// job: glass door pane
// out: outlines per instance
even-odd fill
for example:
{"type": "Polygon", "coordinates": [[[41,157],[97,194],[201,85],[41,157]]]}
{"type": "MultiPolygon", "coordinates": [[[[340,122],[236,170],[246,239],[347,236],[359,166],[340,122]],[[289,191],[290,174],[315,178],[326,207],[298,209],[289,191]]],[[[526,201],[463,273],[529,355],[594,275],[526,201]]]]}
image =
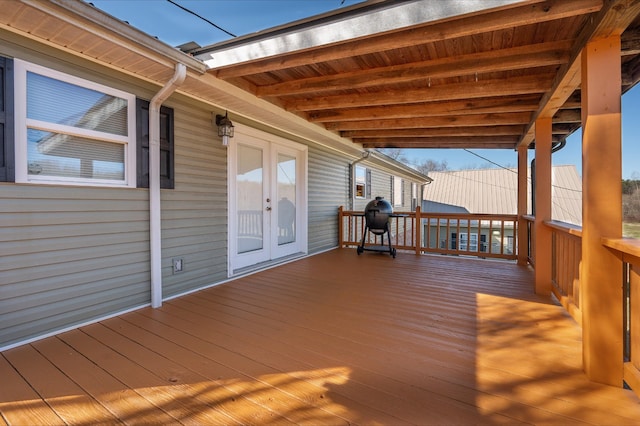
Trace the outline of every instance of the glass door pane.
{"type": "Polygon", "coordinates": [[[277,209],[278,219],[277,244],[282,245],[295,242],[296,238],[296,158],[287,154],[278,153],[277,158],[277,198],[278,202],[277,209]]]}
{"type": "Polygon", "coordinates": [[[263,152],[261,148],[239,145],[237,152],[236,193],[237,199],[237,250],[239,254],[263,249],[263,238],[264,232],[263,228],[264,218],[263,202],[264,184],[263,152]]]}

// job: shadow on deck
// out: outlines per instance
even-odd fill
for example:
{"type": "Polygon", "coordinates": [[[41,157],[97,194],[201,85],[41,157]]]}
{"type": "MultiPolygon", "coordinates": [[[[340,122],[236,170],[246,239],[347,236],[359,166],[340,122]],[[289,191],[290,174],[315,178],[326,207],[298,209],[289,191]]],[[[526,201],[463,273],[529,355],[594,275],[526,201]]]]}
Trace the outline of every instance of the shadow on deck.
{"type": "Polygon", "coordinates": [[[0,361],[0,414],[8,424],[125,422],[130,423],[284,424],[288,423],[333,424],[361,423],[406,424],[478,424],[549,423],[640,424],[640,402],[631,391],[590,383],[581,370],[581,334],[578,325],[558,306],[533,294],[533,272],[509,262],[399,253],[395,260],[387,254],[367,253],[357,257],[355,250],[341,249],[314,256],[167,302],[159,309],[144,309],[3,352],[0,361]]]}

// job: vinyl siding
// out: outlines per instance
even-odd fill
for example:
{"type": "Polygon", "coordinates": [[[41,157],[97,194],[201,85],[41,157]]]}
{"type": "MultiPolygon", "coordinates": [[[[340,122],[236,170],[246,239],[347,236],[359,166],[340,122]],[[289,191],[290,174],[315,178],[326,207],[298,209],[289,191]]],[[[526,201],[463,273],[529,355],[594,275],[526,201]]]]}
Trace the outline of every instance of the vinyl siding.
{"type": "MultiPolygon", "coordinates": [[[[2,250],[0,261],[1,286],[0,299],[0,346],[149,303],[150,297],[148,190],[34,185],[2,184],[0,188],[0,242],[2,250]]],[[[162,210],[162,256],[163,297],[169,297],[227,279],[227,213],[226,150],[215,141],[214,130],[210,123],[211,112],[188,102],[177,103],[172,99],[175,112],[175,189],[161,190],[162,210]],[[183,258],[184,271],[173,275],[172,258],[183,258]]]]}
{"type": "MultiPolygon", "coordinates": [[[[150,303],[149,204],[148,189],[0,183],[0,349],[150,303]]],[[[172,297],[226,280],[228,276],[227,241],[228,218],[227,149],[220,144],[211,121],[214,108],[181,95],[172,95],[164,105],[174,109],[175,189],[161,189],[162,260],[163,298],[172,297]],[[172,262],[177,257],[184,261],[184,271],[174,274],[172,262]]],[[[354,157],[293,137],[294,141],[308,145],[308,250],[310,254],[337,247],[337,211],[339,206],[349,207],[349,164],[354,157]]],[[[160,88],[60,52],[48,52],[35,42],[10,36],[6,44],[0,44],[0,54],[19,58],[131,93],[142,99],[150,99],[160,88]]],[[[376,166],[368,164],[373,173],[372,196],[380,195],[390,199],[390,174],[376,166]]],[[[0,29],[0,39],[7,34],[0,29]]],[[[362,200],[361,210],[368,201],[362,200]]]]}
{"type": "Polygon", "coordinates": [[[18,341],[147,303],[149,299],[148,206],[146,190],[102,188],[66,187],[34,185],[1,184],[0,189],[0,276],[0,346],[9,345],[18,341]]]}
{"type": "Polygon", "coordinates": [[[395,211],[411,211],[411,183],[414,182],[420,187],[422,183],[414,181],[400,175],[394,174],[391,173],[374,165],[365,163],[362,165],[372,171],[372,179],[371,198],[367,199],[357,198],[354,203],[354,211],[362,210],[366,207],[367,203],[379,196],[392,203],[392,176],[396,176],[404,180],[404,184],[404,202],[402,206],[394,206],[395,211]]]}
{"type": "Polygon", "coordinates": [[[162,210],[162,247],[163,297],[170,297],[227,279],[227,151],[217,140],[214,127],[211,123],[211,111],[193,103],[174,103],[175,125],[175,190],[161,190],[162,210]],[[172,258],[182,258],[184,262],[184,271],[173,274],[172,258]]]}
{"type": "Polygon", "coordinates": [[[308,156],[308,243],[309,253],[314,253],[338,246],[338,224],[337,215],[339,206],[348,206],[349,188],[349,159],[336,152],[311,145],[309,149],[308,156]]]}
{"type": "MultiPolygon", "coordinates": [[[[114,188],[4,183],[0,186],[0,347],[7,347],[23,341],[150,303],[149,206],[148,189],[114,188]]],[[[175,163],[175,189],[162,190],[162,256],[163,297],[169,297],[227,279],[227,204],[226,149],[216,142],[215,130],[211,123],[212,107],[175,95],[164,104],[174,109],[175,163]],[[184,258],[184,272],[173,275],[172,258],[184,258]]],[[[58,61],[34,51],[10,44],[0,47],[0,54],[14,56],[126,91],[144,99],[150,99],[159,88],[61,54],[58,61]]]]}

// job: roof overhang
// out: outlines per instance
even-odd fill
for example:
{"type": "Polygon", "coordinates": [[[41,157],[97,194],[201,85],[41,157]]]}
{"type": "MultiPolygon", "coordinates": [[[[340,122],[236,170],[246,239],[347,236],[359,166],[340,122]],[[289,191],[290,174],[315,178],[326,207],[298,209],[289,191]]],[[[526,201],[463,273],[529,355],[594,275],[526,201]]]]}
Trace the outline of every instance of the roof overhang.
{"type": "Polygon", "coordinates": [[[621,65],[623,76],[623,93],[640,79],[638,2],[591,0],[455,1],[410,0],[406,1],[372,1],[281,27],[199,49],[193,53],[210,67],[208,73],[298,116],[367,148],[514,148],[532,143],[536,118],[553,117],[553,141],[562,142],[581,125],[580,78],[580,53],[589,40],[617,33],[622,37],[621,65]]]}
{"type": "Polygon", "coordinates": [[[640,77],[640,2],[617,0],[484,0],[445,2],[437,0],[369,1],[294,23],[203,48],[188,55],[81,1],[51,1],[17,0],[0,12],[0,28],[160,86],[173,76],[177,61],[188,66],[187,78],[178,92],[212,105],[213,110],[228,110],[231,118],[257,123],[315,142],[359,158],[363,149],[384,147],[417,148],[513,148],[532,143],[536,118],[553,117],[554,142],[562,141],[581,125],[580,102],[580,53],[588,41],[613,34],[622,34],[621,60],[623,92],[635,85],[640,77]],[[202,60],[214,60],[208,68],[202,60]]]}

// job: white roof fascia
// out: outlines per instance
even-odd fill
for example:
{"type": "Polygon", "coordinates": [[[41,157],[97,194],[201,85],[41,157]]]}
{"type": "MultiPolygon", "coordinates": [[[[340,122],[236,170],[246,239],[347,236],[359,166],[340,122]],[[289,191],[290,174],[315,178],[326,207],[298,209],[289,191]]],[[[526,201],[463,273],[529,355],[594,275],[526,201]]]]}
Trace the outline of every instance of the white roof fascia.
{"type": "Polygon", "coordinates": [[[106,38],[126,48],[136,51],[141,51],[140,47],[148,53],[153,52],[158,58],[167,59],[174,63],[182,63],[190,69],[199,73],[204,73],[207,67],[199,60],[169,45],[106,13],[90,4],[80,0],[76,1],[62,0],[49,0],[45,2],[40,0],[20,0],[24,3],[41,11],[87,31],[106,38]],[[92,25],[86,25],[88,20],[92,25]]]}
{"type": "MultiPolygon", "coordinates": [[[[412,0],[413,1],[375,3],[380,6],[374,9],[365,8],[357,14],[345,12],[339,9],[333,14],[325,14],[318,18],[295,22],[286,27],[279,27],[236,39],[205,47],[195,56],[212,68],[216,68],[288,53],[334,44],[396,30],[403,28],[446,19],[490,9],[521,3],[527,0],[458,0],[454,1],[412,0]]],[[[370,5],[363,2],[364,7],[370,5]]]]}

